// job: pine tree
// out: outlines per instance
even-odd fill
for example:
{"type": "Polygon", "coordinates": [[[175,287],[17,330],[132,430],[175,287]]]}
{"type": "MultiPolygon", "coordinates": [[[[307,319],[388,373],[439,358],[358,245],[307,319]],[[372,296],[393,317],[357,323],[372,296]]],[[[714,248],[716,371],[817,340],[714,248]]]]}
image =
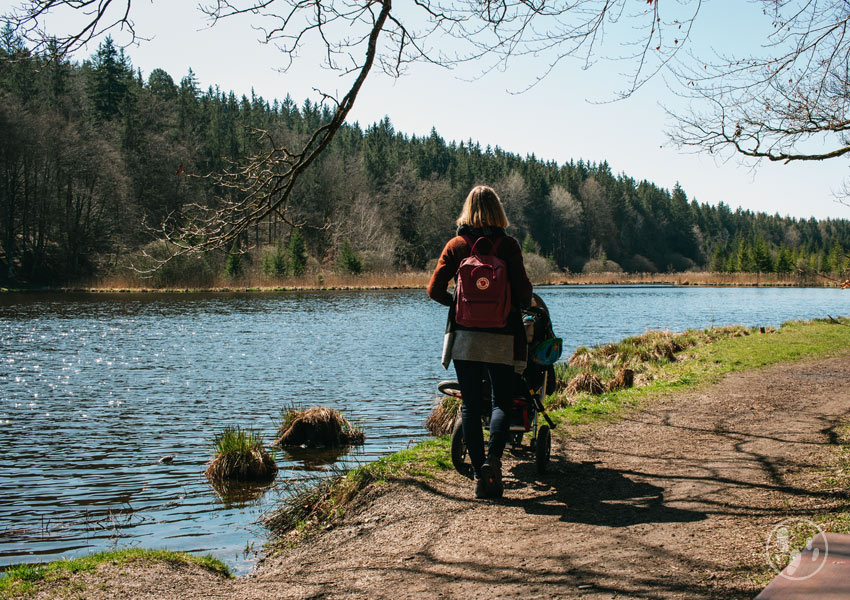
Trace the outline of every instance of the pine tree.
{"type": "Polygon", "coordinates": [[[752,259],[750,247],[745,238],[742,238],[739,244],[737,254],[737,270],[741,272],[755,272],[755,265],[752,259]]]}
{"type": "Polygon", "coordinates": [[[91,103],[97,115],[104,120],[111,120],[118,115],[127,93],[132,74],[129,64],[122,49],[119,53],[110,35],[101,43],[92,61],[92,73],[88,88],[91,103]]]}
{"type": "Polygon", "coordinates": [[[344,272],[354,274],[359,274],[362,270],[362,264],[360,260],[354,252],[348,240],[347,239],[342,242],[337,262],[338,267],[344,272]]]}
{"type": "Polygon", "coordinates": [[[846,259],[843,248],[839,242],[835,239],[829,254],[829,261],[833,271],[840,273],[845,270],[846,259]]]}
{"type": "Polygon", "coordinates": [[[775,265],[775,272],[780,274],[791,273],[794,269],[794,262],[791,253],[785,245],[782,245],[779,250],[775,265]]]}
{"type": "Polygon", "coordinates": [[[225,274],[231,279],[238,278],[242,273],[242,256],[239,250],[239,245],[238,240],[234,242],[228,255],[225,265],[225,274]]]}
{"type": "Polygon", "coordinates": [[[729,258],[727,244],[719,244],[715,247],[709,267],[710,272],[723,272],[727,270],[728,266],[728,260],[729,258]]]}
{"type": "Polygon", "coordinates": [[[523,254],[538,254],[539,249],[536,243],[533,239],[530,233],[526,233],[522,246],[522,250],[523,254]]]}
{"type": "Polygon", "coordinates": [[[274,250],[263,255],[262,269],[264,274],[268,276],[282,277],[287,275],[289,268],[287,253],[284,248],[279,239],[274,250]]]}
{"type": "Polygon", "coordinates": [[[300,230],[296,228],[292,232],[288,245],[289,261],[291,274],[295,276],[301,276],[306,272],[307,258],[306,244],[300,230]]]}
{"type": "Polygon", "coordinates": [[[822,273],[828,273],[832,271],[833,267],[830,261],[829,254],[824,249],[820,254],[818,264],[818,271],[822,273]]]}
{"type": "Polygon", "coordinates": [[[752,264],[755,271],[761,273],[769,273],[774,271],[773,261],[766,242],[763,238],[759,237],[756,240],[753,246],[751,255],[752,259],[752,264]]]}

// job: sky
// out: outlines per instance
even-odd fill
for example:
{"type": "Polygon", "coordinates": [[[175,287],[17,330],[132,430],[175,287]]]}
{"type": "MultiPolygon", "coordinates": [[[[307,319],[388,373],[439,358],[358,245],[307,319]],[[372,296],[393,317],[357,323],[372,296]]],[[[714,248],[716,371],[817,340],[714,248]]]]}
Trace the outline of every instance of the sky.
{"type": "MultiPolygon", "coordinates": [[[[507,69],[478,77],[478,64],[454,71],[426,64],[415,64],[398,80],[374,70],[364,85],[349,119],[365,127],[389,115],[397,132],[427,136],[433,126],[446,141],[474,141],[561,164],[574,160],[597,162],[607,160],[614,173],[647,180],[670,190],[678,181],[691,200],[801,218],[850,218],[850,207],[836,201],[836,194],[850,173],[845,158],[813,163],[744,165],[737,159],[718,161],[711,156],[680,150],[669,141],[666,133],[673,125],[663,106],[677,107],[680,100],[671,93],[660,76],[626,100],[610,102],[624,86],[623,63],[603,60],[584,70],[578,61],[565,62],[530,90],[516,94],[546,68],[546,59],[530,57],[511,64],[507,69]]],[[[344,94],[348,83],[332,72],[318,68],[311,47],[307,47],[293,67],[281,73],[282,55],[274,46],[261,44],[249,18],[221,21],[212,27],[191,0],[138,0],[132,4],[137,34],[151,39],[127,47],[126,52],[145,77],[155,68],[164,68],[177,82],[192,68],[203,89],[216,84],[223,90],[250,95],[251,89],[269,101],[290,94],[297,103],[317,96],[314,88],[344,94]]],[[[728,0],[706,1],[691,37],[694,49],[740,49],[764,23],[755,12],[736,2],[735,18],[730,17],[728,0]]],[[[74,16],[64,13],[47,22],[47,30],[58,32],[73,25],[74,16]]],[[[622,52],[615,40],[605,39],[610,57],[622,52]]],[[[75,60],[82,60],[96,51],[96,44],[76,53],[75,60]]],[[[18,1],[0,0],[0,12],[8,12],[18,1]]],[[[112,34],[118,44],[127,41],[118,30],[112,34]]]]}

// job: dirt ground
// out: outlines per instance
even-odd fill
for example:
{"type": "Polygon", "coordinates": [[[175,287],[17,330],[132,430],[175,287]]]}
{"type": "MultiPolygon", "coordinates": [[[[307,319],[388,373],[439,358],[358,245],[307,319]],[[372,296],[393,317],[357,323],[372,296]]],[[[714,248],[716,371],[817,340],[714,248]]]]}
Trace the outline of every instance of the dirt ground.
{"type": "Polygon", "coordinates": [[[364,499],[341,524],[312,541],[265,562],[253,575],[228,582],[193,567],[103,566],[102,572],[47,591],[41,597],[282,599],[287,598],[752,598],[764,586],[753,579],[768,569],[764,546],[773,527],[785,518],[825,509],[835,501],[834,492],[817,490],[815,468],[831,458],[836,426],[850,418],[850,355],[827,360],[803,362],[729,376],[716,385],[673,396],[610,426],[594,428],[580,437],[555,443],[549,473],[537,476],[531,455],[505,459],[505,498],[496,502],[475,500],[472,482],[452,472],[433,480],[400,481],[364,499]]]}

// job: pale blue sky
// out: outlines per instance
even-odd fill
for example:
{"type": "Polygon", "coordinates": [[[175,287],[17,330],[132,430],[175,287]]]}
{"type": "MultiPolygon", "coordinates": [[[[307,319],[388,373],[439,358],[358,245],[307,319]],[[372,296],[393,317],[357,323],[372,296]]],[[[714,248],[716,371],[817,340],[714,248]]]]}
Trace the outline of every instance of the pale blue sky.
{"type": "MultiPolygon", "coordinates": [[[[433,125],[447,141],[471,139],[516,153],[564,163],[570,160],[608,161],[614,172],[648,180],[670,189],[678,180],[691,199],[714,204],[722,201],[732,206],[804,218],[850,218],[850,207],[835,202],[834,195],[850,172],[845,158],[819,163],[781,165],[764,163],[754,169],[735,160],[719,163],[709,156],[685,153],[669,144],[664,132],[669,125],[661,103],[674,105],[677,101],[659,78],[627,100],[601,104],[589,102],[610,99],[623,85],[623,64],[606,60],[585,71],[575,62],[565,63],[534,88],[519,95],[508,92],[522,88],[546,63],[544,59],[518,61],[505,72],[495,72],[470,83],[457,77],[468,78],[474,71],[453,72],[420,63],[396,81],[375,70],[363,88],[350,118],[365,126],[388,115],[398,131],[417,135],[427,134],[433,125]]],[[[297,65],[284,74],[274,70],[283,63],[278,49],[257,43],[258,35],[247,20],[224,21],[209,29],[193,1],[164,1],[134,3],[137,32],[154,39],[126,49],[133,62],[147,76],[153,68],[164,68],[177,82],[191,67],[204,87],[217,84],[226,91],[249,94],[251,88],[268,100],[290,94],[299,104],[305,97],[316,97],[313,87],[344,93],[348,86],[334,74],[319,69],[306,51],[297,65]]],[[[718,45],[726,51],[745,48],[744,42],[762,25],[741,2],[716,0],[704,6],[693,35],[694,46],[701,51],[718,45]]],[[[51,30],[69,26],[67,15],[48,23],[51,30]]],[[[605,39],[611,56],[620,52],[613,40],[605,39]]],[[[0,0],[0,11],[4,12],[17,2],[0,0]]],[[[77,54],[78,60],[95,50],[77,54]]],[[[113,33],[119,43],[121,33],[113,33]]]]}

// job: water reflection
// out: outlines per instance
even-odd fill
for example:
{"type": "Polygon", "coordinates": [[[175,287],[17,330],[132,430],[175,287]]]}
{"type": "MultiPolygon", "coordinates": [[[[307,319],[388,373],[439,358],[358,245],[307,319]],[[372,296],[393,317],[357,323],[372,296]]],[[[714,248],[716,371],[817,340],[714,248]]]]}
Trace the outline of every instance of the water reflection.
{"type": "Polygon", "coordinates": [[[308,471],[328,471],[330,466],[339,462],[340,458],[349,453],[350,448],[324,448],[320,449],[310,448],[287,447],[282,452],[287,460],[298,465],[291,468],[308,471]]]}
{"type": "Polygon", "coordinates": [[[257,501],[270,489],[274,487],[274,482],[261,484],[225,481],[210,480],[210,484],[215,491],[218,501],[227,508],[243,508],[257,501]]]}
{"type": "MultiPolygon", "coordinates": [[[[0,565],[72,556],[121,544],[215,553],[240,572],[250,568],[252,559],[242,552],[248,542],[262,543],[263,530],[253,524],[287,493],[287,483],[377,458],[425,437],[424,422],[436,392],[436,382],[447,377],[439,363],[446,309],[427,300],[422,290],[382,292],[246,294],[108,294],[55,296],[0,294],[0,532],[0,565]],[[257,429],[268,443],[274,439],[282,406],[332,406],[366,429],[366,445],[344,455],[278,452],[279,481],[256,496],[216,493],[203,475],[214,434],[229,425],[257,429]],[[170,464],[157,462],[166,454],[175,457],[170,464]]],[[[680,329],[737,323],[774,326],[785,320],[847,314],[848,296],[839,290],[643,288],[584,288],[539,289],[551,311],[555,330],[565,341],[565,357],[578,345],[608,342],[652,328],[680,329]]]]}

